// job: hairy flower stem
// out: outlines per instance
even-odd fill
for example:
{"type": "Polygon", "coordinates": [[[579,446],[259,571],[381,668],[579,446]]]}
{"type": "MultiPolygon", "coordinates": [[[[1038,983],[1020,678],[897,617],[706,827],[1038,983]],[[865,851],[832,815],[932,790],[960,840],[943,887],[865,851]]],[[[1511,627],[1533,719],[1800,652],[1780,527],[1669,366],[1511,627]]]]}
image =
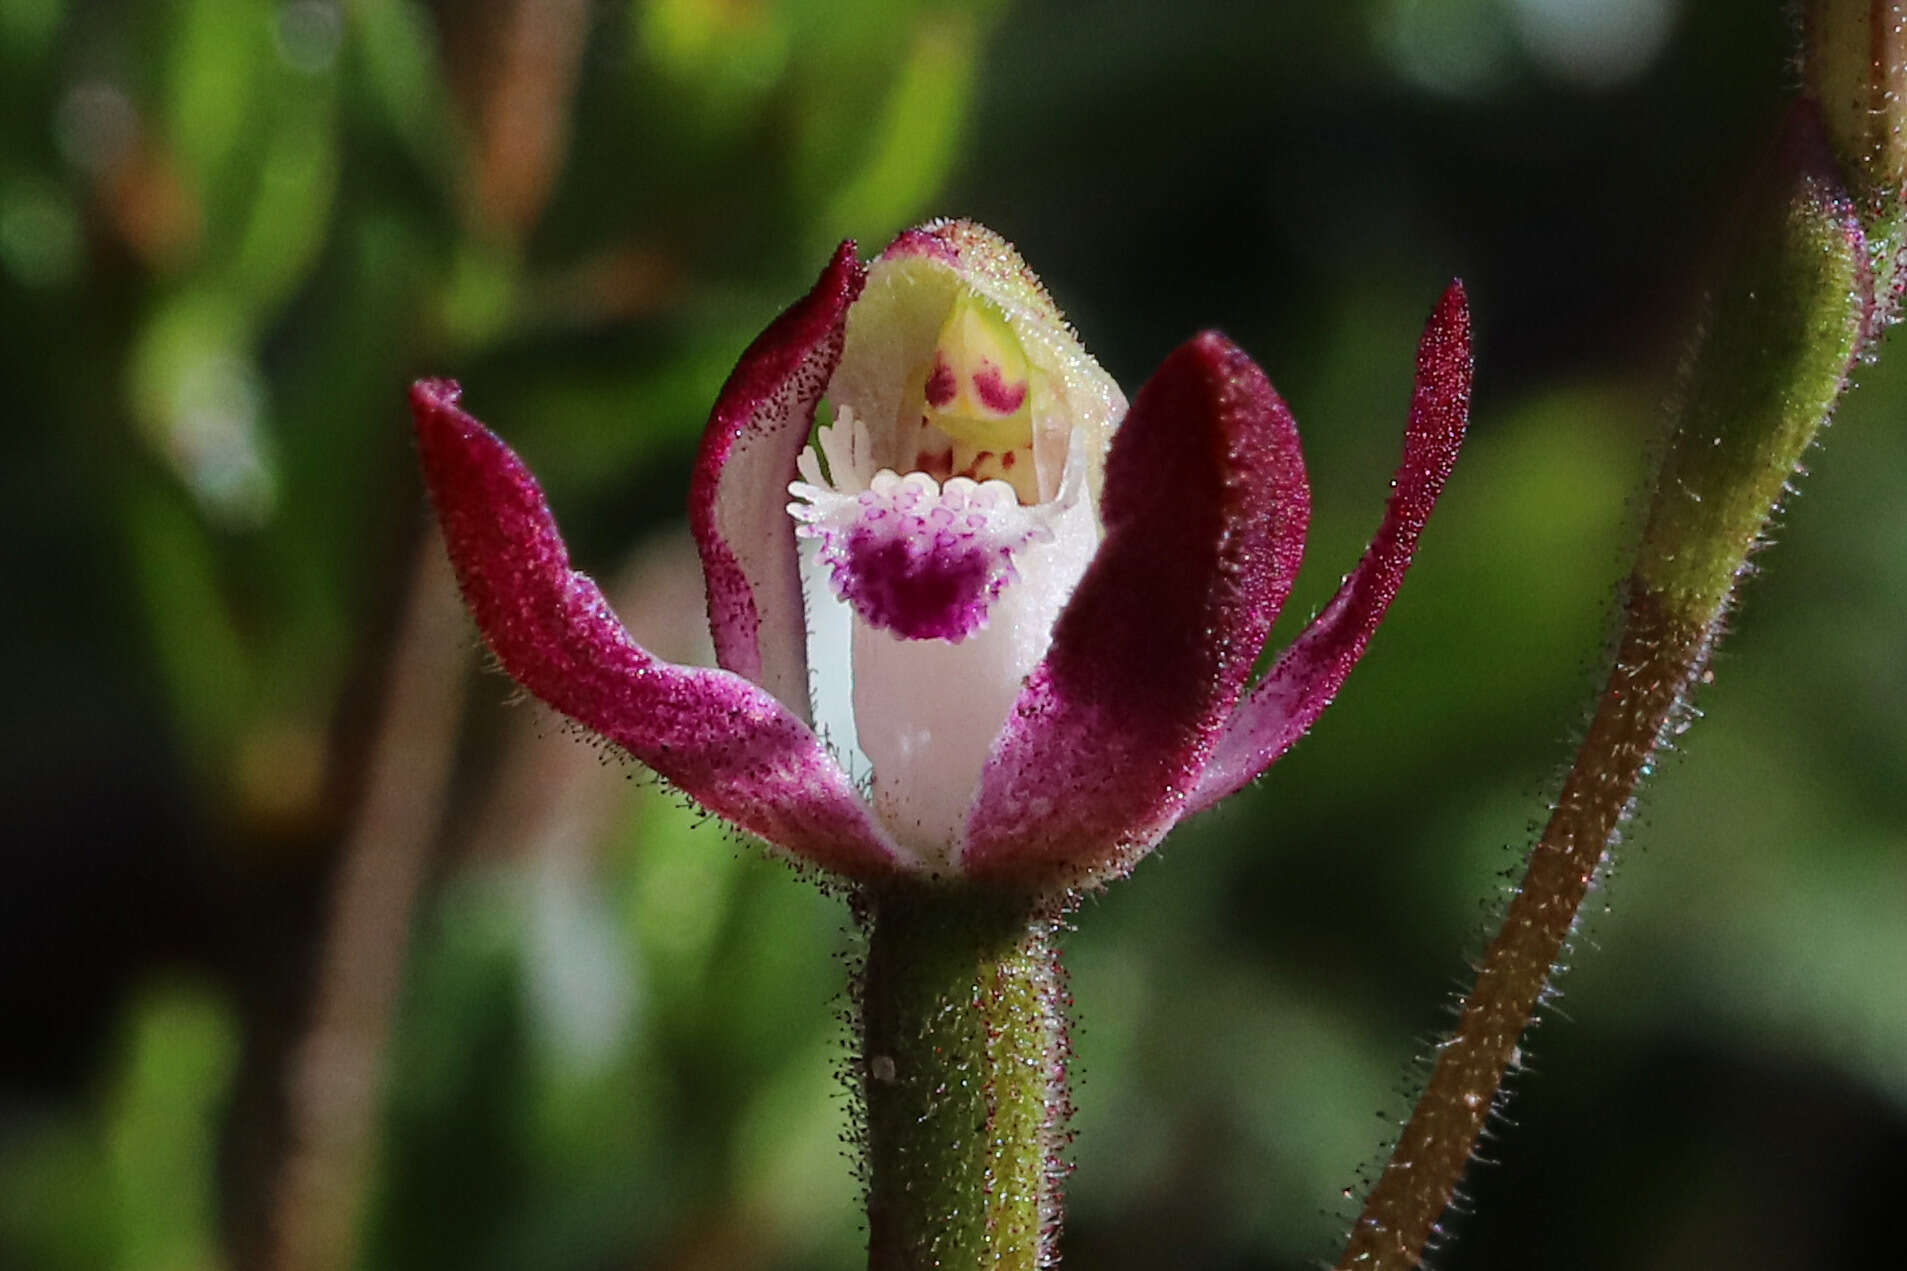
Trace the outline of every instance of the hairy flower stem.
{"type": "Polygon", "coordinates": [[[1844,387],[1855,358],[1877,323],[1869,245],[1826,142],[1813,103],[1797,105],[1759,197],[1747,208],[1731,261],[1711,300],[1706,329],[1698,339],[1626,596],[1615,664],[1575,763],[1450,1038],[1439,1047],[1431,1077],[1356,1225],[1337,1268],[1410,1271],[1428,1250],[1489,1116],[1590,889],[1655,754],[1702,674],[1736,585],[1786,485],[1844,387]]]}
{"type": "Polygon", "coordinates": [[[1054,1264],[1060,1214],[1067,1097],[1066,989],[1056,944],[1062,908],[1050,899],[917,883],[895,883],[864,893],[860,909],[870,937],[859,1006],[864,1039],[857,1077],[864,1097],[870,1271],[977,1271],[981,1268],[1029,1271],[1054,1264]]]}

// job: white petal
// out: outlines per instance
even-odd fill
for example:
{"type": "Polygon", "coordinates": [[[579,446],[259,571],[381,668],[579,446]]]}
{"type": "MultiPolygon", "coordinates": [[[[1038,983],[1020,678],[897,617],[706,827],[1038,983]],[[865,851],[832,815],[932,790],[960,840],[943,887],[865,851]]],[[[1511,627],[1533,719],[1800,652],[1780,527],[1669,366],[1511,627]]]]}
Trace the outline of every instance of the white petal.
{"type": "Polygon", "coordinates": [[[854,634],[854,708],[860,747],[874,766],[874,807],[892,834],[936,868],[949,865],[988,754],[1027,675],[1045,654],[1055,621],[1098,547],[1097,517],[1081,477],[1072,500],[1054,510],[1051,539],[1025,547],[1019,557],[1019,580],[1008,585],[993,603],[986,627],[958,643],[941,640],[903,640],[856,619],[854,634]]]}

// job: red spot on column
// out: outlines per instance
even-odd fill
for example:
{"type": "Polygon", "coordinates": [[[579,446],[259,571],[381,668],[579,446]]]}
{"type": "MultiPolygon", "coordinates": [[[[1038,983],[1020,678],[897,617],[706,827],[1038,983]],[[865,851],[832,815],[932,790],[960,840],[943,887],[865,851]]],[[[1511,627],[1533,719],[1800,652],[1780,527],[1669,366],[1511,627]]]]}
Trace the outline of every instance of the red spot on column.
{"type": "Polygon", "coordinates": [[[981,404],[990,411],[1001,416],[1011,415],[1018,411],[1026,399],[1028,385],[1023,381],[1013,384],[1006,383],[998,367],[990,361],[983,361],[972,377],[973,388],[981,404]]]}
{"type": "Polygon", "coordinates": [[[954,372],[937,351],[934,364],[926,380],[924,388],[926,402],[935,409],[943,408],[953,401],[957,391],[957,382],[954,372]]]}

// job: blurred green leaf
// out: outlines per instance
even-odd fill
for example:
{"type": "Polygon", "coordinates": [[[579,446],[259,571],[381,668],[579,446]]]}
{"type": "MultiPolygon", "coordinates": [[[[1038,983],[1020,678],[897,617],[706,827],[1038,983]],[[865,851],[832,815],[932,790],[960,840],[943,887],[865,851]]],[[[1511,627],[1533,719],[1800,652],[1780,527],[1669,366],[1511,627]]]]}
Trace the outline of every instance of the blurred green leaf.
{"type": "Polygon", "coordinates": [[[58,289],[72,284],[80,267],[83,244],[79,215],[65,192],[51,182],[25,177],[0,181],[0,263],[17,283],[29,288],[58,289]]]}
{"type": "Polygon", "coordinates": [[[223,1266],[216,1197],[218,1121],[230,1095],[239,1049],[237,1023],[223,1000],[201,985],[178,981],[149,988],[133,1002],[124,1020],[110,1086],[97,1107],[75,1115],[47,1118],[34,1132],[0,1148],[0,1250],[26,1254],[34,1271],[210,1271],[223,1266]]]}
{"type": "Polygon", "coordinates": [[[306,278],[329,227],[339,164],[333,120],[328,102],[297,101],[272,128],[263,152],[257,159],[254,194],[235,244],[230,264],[221,271],[252,313],[271,315],[306,278]]]}
{"type": "Polygon", "coordinates": [[[201,191],[217,191],[226,165],[238,149],[248,129],[259,121],[255,107],[267,70],[271,33],[271,6],[264,0],[174,0],[167,13],[170,23],[164,116],[170,141],[201,191]]]}
{"type": "Polygon", "coordinates": [[[240,1046],[235,1022],[222,1002],[199,987],[163,988],[141,1003],[131,1017],[119,1090],[109,1105],[111,1120],[107,1133],[122,1231],[119,1265],[144,1271],[202,1271],[222,1265],[215,1183],[217,1117],[225,1105],[240,1046]]]}
{"type": "Polygon", "coordinates": [[[15,1127],[0,1150],[0,1248],[36,1271],[104,1271],[117,1265],[119,1228],[110,1211],[110,1174],[105,1147],[86,1119],[77,1115],[50,1115],[29,1126],[15,1127]]]}
{"type": "Polygon", "coordinates": [[[437,47],[427,14],[422,7],[404,0],[361,0],[350,7],[350,47],[362,71],[360,78],[371,116],[400,136],[424,167],[448,183],[454,166],[453,145],[460,138],[443,82],[437,47]]]}
{"type": "Polygon", "coordinates": [[[710,143],[718,143],[748,124],[783,80],[790,54],[789,6],[776,0],[634,0],[636,15],[629,28],[638,41],[638,54],[651,64],[681,101],[680,122],[710,143]]]}
{"type": "Polygon", "coordinates": [[[24,64],[41,55],[57,32],[65,10],[64,0],[10,0],[9,4],[0,10],[0,47],[8,61],[24,64]]]}
{"type": "Polygon", "coordinates": [[[241,306],[217,289],[188,289],[178,293],[152,312],[127,360],[127,389],[134,416],[157,455],[170,466],[213,521],[251,529],[270,519],[277,504],[279,478],[264,423],[265,385],[252,356],[251,333],[241,306]]]}
{"type": "Polygon", "coordinates": [[[868,154],[859,171],[847,176],[825,202],[814,251],[824,251],[828,238],[853,237],[876,243],[922,215],[933,195],[945,182],[959,153],[973,89],[980,23],[971,13],[953,11],[920,19],[868,143],[868,154]]]}
{"type": "Polygon", "coordinates": [[[186,754],[202,779],[216,787],[225,777],[223,766],[253,703],[252,658],[222,593],[217,564],[200,526],[173,492],[147,488],[125,498],[126,541],[135,554],[134,565],[140,601],[186,754]]]}

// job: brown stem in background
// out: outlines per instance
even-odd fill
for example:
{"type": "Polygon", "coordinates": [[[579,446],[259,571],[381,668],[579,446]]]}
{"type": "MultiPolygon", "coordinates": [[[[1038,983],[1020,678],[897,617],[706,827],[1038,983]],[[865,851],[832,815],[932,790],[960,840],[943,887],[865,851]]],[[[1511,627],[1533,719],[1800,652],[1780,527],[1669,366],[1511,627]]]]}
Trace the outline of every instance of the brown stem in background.
{"type": "Polygon", "coordinates": [[[1384,1268],[1402,1271],[1415,1266],[1440,1232],[1439,1222],[1490,1116],[1507,1071],[1518,1065],[1520,1039],[1545,995],[1552,972],[1610,843],[1629,808],[1659,738],[1705,663],[1710,644],[1707,629],[1675,620],[1652,595],[1637,591],[1629,597],[1624,637],[1585,742],[1451,1037],[1441,1047],[1432,1077],[1358,1221],[1338,1268],[1384,1268]]]}
{"type": "MultiPolygon", "coordinates": [[[[538,881],[562,887],[588,887],[597,849],[632,795],[631,767],[605,760],[601,750],[579,738],[552,709],[532,701],[517,716],[489,796],[476,820],[467,854],[475,862],[508,862],[536,872],[538,881]]],[[[707,665],[714,659],[705,613],[705,586],[699,557],[684,525],[678,524],[639,545],[605,590],[611,604],[638,643],[668,661],[707,665]]],[[[772,1265],[776,1248],[763,1234],[769,1220],[730,1202],[680,1224],[676,1235],[648,1264],[667,1271],[755,1271],[772,1265]]]]}
{"type": "Polygon", "coordinates": [[[512,241],[521,242],[540,217],[567,152],[571,109],[580,59],[588,31],[590,7],[586,0],[511,0],[497,17],[481,80],[486,89],[480,105],[473,194],[478,222],[500,231],[512,241]]]}
{"type": "MultiPolygon", "coordinates": [[[[469,854],[479,861],[531,860],[554,862],[579,872],[628,792],[630,770],[621,763],[604,763],[600,749],[579,741],[551,709],[532,703],[519,716],[481,815],[476,819],[469,854]]],[[[684,526],[678,526],[638,547],[607,589],[608,599],[638,643],[666,661],[709,664],[713,659],[705,616],[705,595],[700,563],[684,526]]]]}
{"type": "MultiPolygon", "coordinates": [[[[422,545],[389,672],[385,712],[372,745],[367,793],[344,852],[323,947],[310,1025],[291,1062],[289,1084],[290,1145],[275,1194],[269,1266],[274,1271],[340,1271],[354,1264],[364,1191],[373,1168],[383,1071],[395,999],[403,978],[411,915],[442,825],[472,641],[453,574],[434,530],[422,545]]],[[[566,876],[581,873],[629,789],[627,769],[561,731],[542,711],[526,713],[502,764],[470,852],[479,859],[530,861],[566,876]]],[[[707,649],[700,568],[685,532],[645,543],[619,573],[610,597],[634,633],[671,660],[693,660],[707,649]]]]}
{"type": "Polygon", "coordinates": [[[389,671],[384,711],[373,740],[363,801],[345,845],[326,930],[309,1028],[292,1059],[288,1076],[289,1145],[274,1195],[269,1266],[275,1271],[340,1271],[353,1265],[364,1183],[374,1156],[375,1127],[391,1011],[402,977],[412,907],[438,838],[454,758],[471,640],[449,562],[433,528],[420,546],[389,671]]]}
{"type": "Polygon", "coordinates": [[[680,303],[690,289],[679,259],[661,247],[634,240],[605,248],[529,281],[524,306],[531,318],[572,327],[589,327],[648,319],[680,303]]]}

